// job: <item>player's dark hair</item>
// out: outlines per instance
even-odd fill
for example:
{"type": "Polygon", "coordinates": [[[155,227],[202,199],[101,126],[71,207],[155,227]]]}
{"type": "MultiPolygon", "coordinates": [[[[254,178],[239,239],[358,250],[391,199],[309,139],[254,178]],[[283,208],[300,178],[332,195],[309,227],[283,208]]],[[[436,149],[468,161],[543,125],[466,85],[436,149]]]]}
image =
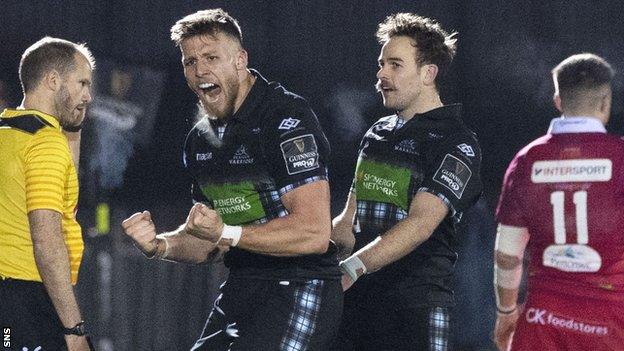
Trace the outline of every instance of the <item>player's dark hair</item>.
{"type": "Polygon", "coordinates": [[[218,33],[223,33],[228,35],[237,40],[241,46],[243,41],[242,32],[237,21],[221,8],[215,9],[202,10],[186,16],[175,23],[171,30],[171,39],[178,47],[184,39],[198,35],[215,35],[218,33]]]}
{"type": "Polygon", "coordinates": [[[588,97],[593,97],[598,90],[605,87],[610,87],[614,75],[614,71],[609,63],[602,58],[594,54],[588,53],[583,53],[570,56],[557,65],[552,71],[555,88],[561,99],[562,107],[576,109],[580,104],[584,104],[590,102],[588,97]]]}
{"type": "Polygon", "coordinates": [[[387,17],[384,22],[380,23],[376,35],[379,43],[383,45],[393,37],[398,36],[405,36],[411,38],[414,46],[417,48],[418,54],[415,61],[420,65],[425,64],[435,64],[438,68],[438,73],[436,81],[446,73],[456,53],[456,37],[457,32],[450,34],[442,28],[438,22],[432,19],[409,13],[398,13],[387,17]]]}
{"type": "Polygon", "coordinates": [[[25,50],[20,61],[19,68],[19,76],[24,94],[29,92],[36,87],[47,71],[56,70],[63,76],[76,68],[75,55],[78,53],[83,55],[89,62],[92,69],[95,69],[95,61],[89,49],[83,44],[77,44],[63,39],[48,37],[44,37],[25,50]]]}

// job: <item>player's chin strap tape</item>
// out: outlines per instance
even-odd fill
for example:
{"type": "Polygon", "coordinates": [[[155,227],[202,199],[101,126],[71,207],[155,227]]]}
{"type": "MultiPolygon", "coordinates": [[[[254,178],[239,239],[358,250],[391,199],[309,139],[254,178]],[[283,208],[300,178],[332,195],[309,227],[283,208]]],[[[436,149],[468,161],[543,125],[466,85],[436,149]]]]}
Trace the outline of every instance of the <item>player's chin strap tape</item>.
{"type": "Polygon", "coordinates": [[[343,261],[341,261],[339,265],[343,273],[347,273],[354,283],[358,278],[358,277],[367,273],[367,268],[359,258],[358,256],[354,255],[343,261]]]}

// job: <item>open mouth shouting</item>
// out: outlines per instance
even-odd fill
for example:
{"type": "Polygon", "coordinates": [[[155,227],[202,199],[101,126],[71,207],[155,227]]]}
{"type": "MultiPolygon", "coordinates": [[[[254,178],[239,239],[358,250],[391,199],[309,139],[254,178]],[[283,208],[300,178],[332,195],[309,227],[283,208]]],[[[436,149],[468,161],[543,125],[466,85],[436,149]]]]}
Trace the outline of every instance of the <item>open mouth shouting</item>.
{"type": "Polygon", "coordinates": [[[209,102],[213,102],[217,101],[218,97],[222,90],[220,86],[214,83],[202,83],[198,85],[198,87],[201,92],[208,101],[209,102]]]}

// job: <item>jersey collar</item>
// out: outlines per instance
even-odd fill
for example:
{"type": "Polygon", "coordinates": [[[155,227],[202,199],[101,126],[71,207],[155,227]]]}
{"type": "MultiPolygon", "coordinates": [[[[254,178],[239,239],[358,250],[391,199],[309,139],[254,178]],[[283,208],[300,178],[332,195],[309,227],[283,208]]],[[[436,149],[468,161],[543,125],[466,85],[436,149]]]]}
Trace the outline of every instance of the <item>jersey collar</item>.
{"type": "Polygon", "coordinates": [[[240,107],[232,117],[232,119],[236,119],[242,121],[250,117],[253,114],[251,113],[262,100],[269,85],[268,81],[255,69],[249,69],[252,74],[256,77],[256,79],[244,101],[243,102],[240,107]]]}
{"type": "Polygon", "coordinates": [[[439,120],[442,119],[461,119],[461,111],[462,105],[458,103],[459,104],[451,104],[442,106],[428,111],[421,114],[415,114],[412,119],[421,119],[423,118],[439,120]]]}
{"type": "Polygon", "coordinates": [[[548,130],[548,134],[575,133],[607,133],[605,126],[598,120],[596,118],[583,116],[567,117],[561,116],[563,117],[556,118],[551,121],[550,126],[548,130]]]}
{"type": "Polygon", "coordinates": [[[0,115],[0,117],[7,118],[17,117],[27,115],[35,115],[54,127],[56,129],[60,129],[60,124],[58,120],[53,116],[37,110],[31,109],[5,109],[0,115]]]}

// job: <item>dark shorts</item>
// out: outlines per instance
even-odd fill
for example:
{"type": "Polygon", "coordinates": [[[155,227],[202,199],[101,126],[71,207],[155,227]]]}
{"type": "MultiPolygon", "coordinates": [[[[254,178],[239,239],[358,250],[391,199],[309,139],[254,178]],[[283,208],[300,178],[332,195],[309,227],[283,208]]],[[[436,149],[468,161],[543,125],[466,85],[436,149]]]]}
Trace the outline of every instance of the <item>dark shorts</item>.
{"type": "Polygon", "coordinates": [[[0,327],[6,335],[6,328],[10,329],[10,346],[6,349],[22,350],[22,346],[34,351],[40,345],[42,350],[61,350],[66,347],[62,330],[62,325],[43,284],[38,282],[8,279],[0,280],[0,327]]]}
{"type": "Polygon", "coordinates": [[[374,351],[433,350],[449,350],[451,314],[451,308],[446,306],[424,305],[415,305],[396,296],[371,289],[357,288],[357,283],[345,293],[344,311],[337,341],[330,350],[341,351],[374,351]]]}
{"type": "Polygon", "coordinates": [[[200,338],[191,350],[232,351],[250,350],[285,351],[313,350],[326,351],[333,344],[342,312],[342,289],[339,281],[314,279],[302,282],[250,279],[231,277],[221,288],[221,294],[217,299],[200,338]]]}

